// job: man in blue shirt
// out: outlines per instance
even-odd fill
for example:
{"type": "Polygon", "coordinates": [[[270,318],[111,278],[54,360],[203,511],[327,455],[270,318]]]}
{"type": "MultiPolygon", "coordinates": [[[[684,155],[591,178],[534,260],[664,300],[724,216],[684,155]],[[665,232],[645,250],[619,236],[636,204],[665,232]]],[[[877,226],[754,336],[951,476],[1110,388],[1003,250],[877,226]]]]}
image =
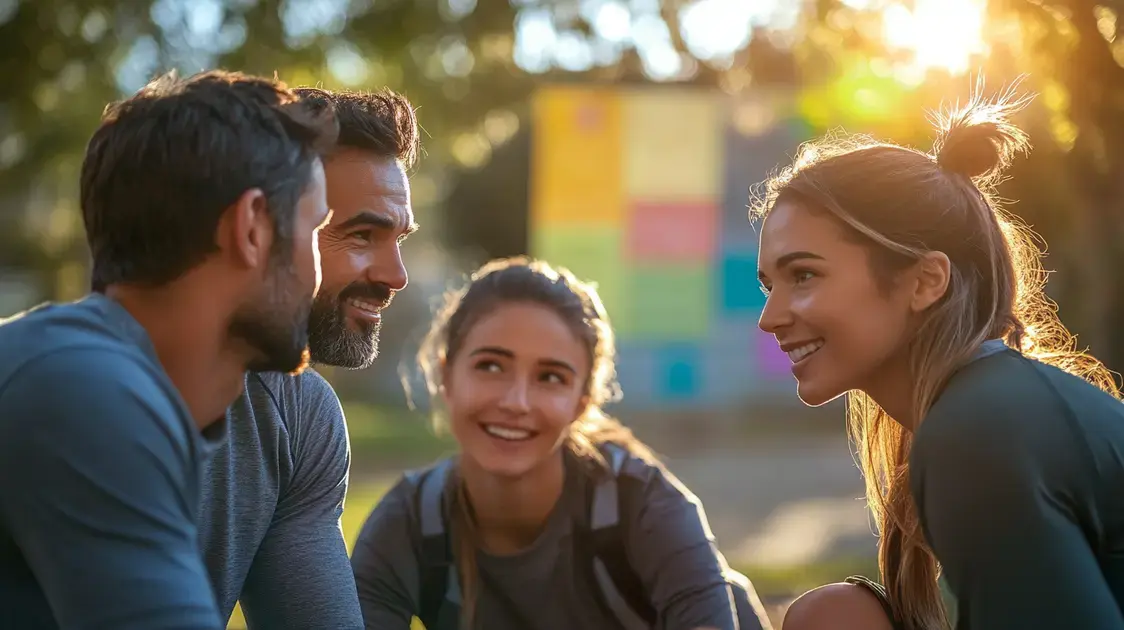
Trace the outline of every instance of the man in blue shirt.
{"type": "MultiPolygon", "coordinates": [[[[344,630],[363,628],[353,574],[339,523],[348,483],[349,457],[347,430],[340,402],[329,384],[312,369],[297,375],[255,372],[247,374],[244,394],[230,407],[227,420],[229,436],[204,469],[200,527],[202,544],[223,619],[227,619],[239,600],[250,627],[278,630],[317,628],[344,630]]],[[[405,98],[388,90],[371,93],[329,92],[311,87],[295,90],[309,107],[334,111],[339,124],[339,141],[324,161],[331,220],[319,237],[324,282],[311,310],[309,343],[313,363],[355,369],[369,366],[377,354],[381,312],[408,283],[400,248],[404,239],[415,230],[407,173],[418,153],[418,128],[413,108],[405,98]]]]}
{"type": "Polygon", "coordinates": [[[311,109],[281,83],[237,74],[210,71],[182,81],[170,76],[158,79],[127,100],[110,106],[89,144],[81,175],[81,207],[93,260],[95,294],[73,304],[40,307],[0,324],[0,605],[0,628],[215,629],[224,627],[200,551],[196,521],[202,463],[224,435],[226,407],[242,393],[246,369],[296,372],[308,363],[307,328],[312,299],[320,284],[317,232],[329,217],[321,156],[333,144],[338,128],[331,110],[311,109]]]}

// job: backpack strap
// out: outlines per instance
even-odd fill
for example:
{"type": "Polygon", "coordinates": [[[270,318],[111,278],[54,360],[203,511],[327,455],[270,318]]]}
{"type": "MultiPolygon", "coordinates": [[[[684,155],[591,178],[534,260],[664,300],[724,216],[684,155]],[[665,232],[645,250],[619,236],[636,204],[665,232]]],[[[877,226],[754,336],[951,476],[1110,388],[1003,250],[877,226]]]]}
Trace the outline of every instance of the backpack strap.
{"type": "MultiPolygon", "coordinates": [[[[628,523],[622,523],[622,506],[635,504],[642,490],[640,480],[622,472],[630,454],[620,446],[608,444],[601,449],[609,465],[609,473],[593,485],[589,498],[588,524],[577,528],[584,536],[576,537],[577,562],[586,576],[597,581],[600,588],[595,594],[599,604],[615,615],[621,628],[649,630],[656,627],[658,615],[639,576],[634,570],[627,556],[625,541],[628,523]]],[[[748,579],[727,567],[725,571],[739,626],[744,630],[767,630],[771,628],[764,607],[748,579]]]]}
{"type": "Polygon", "coordinates": [[[608,474],[593,485],[589,502],[588,544],[579,546],[592,556],[578,561],[591,564],[592,574],[599,586],[602,602],[617,618],[624,629],[649,629],[655,627],[657,614],[640,579],[628,559],[624,541],[624,529],[621,523],[621,505],[625,503],[633,484],[621,479],[621,472],[629,456],[627,450],[616,445],[608,444],[601,448],[609,466],[608,474]]]}
{"type": "Polygon", "coordinates": [[[446,522],[444,495],[453,463],[451,459],[445,459],[429,470],[418,474],[420,478],[415,497],[421,536],[419,606],[418,616],[426,627],[435,630],[451,630],[457,628],[460,611],[461,595],[457,570],[453,557],[446,522]]]}

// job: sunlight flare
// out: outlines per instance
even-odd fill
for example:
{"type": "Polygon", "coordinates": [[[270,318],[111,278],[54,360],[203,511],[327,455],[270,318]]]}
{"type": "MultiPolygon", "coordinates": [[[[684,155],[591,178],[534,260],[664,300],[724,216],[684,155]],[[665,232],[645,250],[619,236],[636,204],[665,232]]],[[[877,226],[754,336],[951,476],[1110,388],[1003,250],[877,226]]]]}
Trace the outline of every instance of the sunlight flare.
{"type": "Polygon", "coordinates": [[[987,0],[914,0],[912,10],[904,4],[895,2],[886,7],[883,13],[883,36],[889,47],[913,52],[912,64],[916,70],[941,69],[953,75],[966,74],[972,67],[974,58],[988,53],[983,31],[987,0]]]}

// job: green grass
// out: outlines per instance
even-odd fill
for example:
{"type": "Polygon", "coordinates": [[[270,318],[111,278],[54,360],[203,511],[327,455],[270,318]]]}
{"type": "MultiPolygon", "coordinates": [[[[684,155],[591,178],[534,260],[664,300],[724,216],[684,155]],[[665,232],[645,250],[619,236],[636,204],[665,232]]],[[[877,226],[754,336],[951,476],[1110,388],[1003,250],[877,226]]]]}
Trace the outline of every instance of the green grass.
{"type": "MultiPolygon", "coordinates": [[[[832,560],[797,566],[780,567],[768,566],[742,565],[735,567],[750,578],[763,599],[794,596],[818,585],[839,581],[849,575],[858,574],[874,577],[878,576],[876,563],[873,558],[840,558],[832,560]]],[[[377,482],[354,480],[350,488],[341,522],[341,527],[350,552],[361,528],[372,508],[389,488],[386,481],[377,482]]],[[[228,630],[245,630],[246,626],[240,609],[236,608],[228,625],[228,630]]],[[[422,630],[420,624],[415,623],[415,630],[422,630]]]]}
{"type": "Polygon", "coordinates": [[[358,473],[374,470],[398,470],[434,460],[455,449],[455,443],[449,435],[438,436],[429,417],[417,412],[358,403],[345,403],[352,454],[353,471],[358,473]]]}

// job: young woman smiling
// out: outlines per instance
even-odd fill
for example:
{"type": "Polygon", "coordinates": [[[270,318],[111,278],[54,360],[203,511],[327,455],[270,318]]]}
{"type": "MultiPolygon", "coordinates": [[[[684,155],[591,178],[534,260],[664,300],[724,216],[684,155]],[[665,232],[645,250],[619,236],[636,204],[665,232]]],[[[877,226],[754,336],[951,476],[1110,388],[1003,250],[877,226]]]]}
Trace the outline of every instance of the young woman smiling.
{"type": "Polygon", "coordinates": [[[996,206],[991,190],[1013,155],[1027,147],[1025,135],[1006,116],[1024,103],[1006,94],[993,102],[976,97],[967,108],[947,115],[933,154],[861,140],[810,145],[771,185],[758,214],[764,218],[760,240],[760,279],[769,296],[759,324],[790,354],[801,400],[817,406],[849,392],[849,425],[866,479],[868,499],[880,529],[879,562],[884,586],[860,578],[808,592],[788,610],[784,630],[881,628],[934,629],[949,625],[937,581],[939,566],[957,600],[957,629],[1124,628],[1124,426],[1124,413],[1111,372],[1076,346],[1044,292],[1045,276],[1032,235],[996,206]]]}
{"type": "Polygon", "coordinates": [[[615,394],[614,338],[608,318],[595,291],[563,270],[523,259],[493,261],[475,273],[467,288],[450,296],[418,354],[431,393],[443,407],[461,453],[425,470],[407,474],[375,508],[361,532],[352,560],[367,629],[406,630],[415,615],[430,629],[549,630],[636,628],[742,630],[768,628],[767,620],[747,580],[729,569],[716,547],[701,505],[626,428],[600,410],[615,394]]]}

